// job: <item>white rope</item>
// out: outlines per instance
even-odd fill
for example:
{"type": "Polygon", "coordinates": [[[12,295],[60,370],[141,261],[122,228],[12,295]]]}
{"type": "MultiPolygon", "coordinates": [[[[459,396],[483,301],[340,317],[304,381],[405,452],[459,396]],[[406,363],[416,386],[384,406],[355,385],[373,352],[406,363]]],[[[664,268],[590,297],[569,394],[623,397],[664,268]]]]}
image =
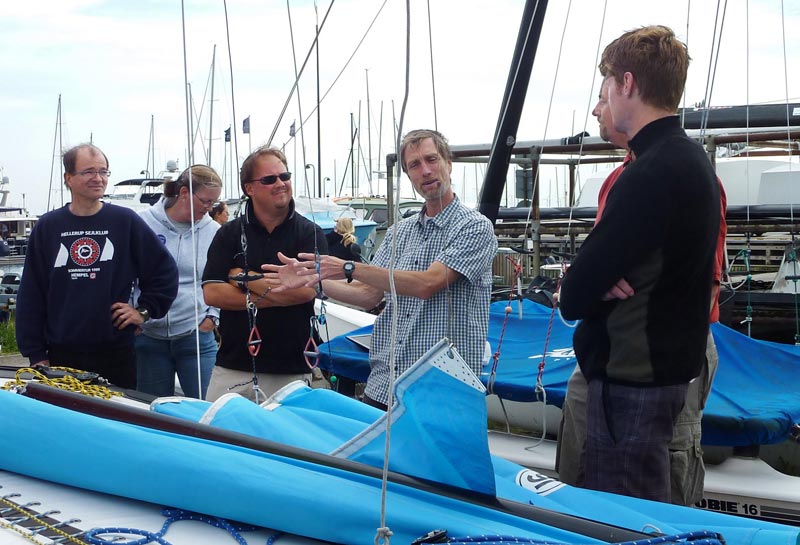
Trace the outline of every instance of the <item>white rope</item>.
{"type": "MultiPolygon", "coordinates": [[[[196,236],[192,168],[194,161],[193,122],[190,97],[189,96],[188,68],[186,38],[185,11],[185,5],[183,0],[181,1],[182,21],[183,53],[184,71],[184,85],[186,109],[188,161],[189,165],[187,166],[188,176],[189,205],[190,215],[190,235],[192,248],[193,292],[196,296],[198,286],[197,283],[198,277],[196,236]]],[[[200,352],[200,338],[198,305],[195,301],[194,307],[195,321],[195,354],[197,386],[197,395],[199,399],[203,399],[200,352]]],[[[179,187],[176,182],[176,187],[179,192],[179,187]]]]}
{"type": "MultiPolygon", "coordinates": [[[[392,305],[390,332],[389,377],[387,403],[386,434],[384,453],[384,462],[382,470],[380,524],[375,537],[375,545],[389,545],[392,532],[386,524],[386,506],[391,438],[393,394],[396,368],[396,343],[398,319],[397,294],[394,276],[397,252],[397,238],[396,233],[392,240],[388,272],[389,272],[390,298],[392,305]]],[[[404,120],[409,96],[410,72],[410,0],[406,0],[406,57],[404,93],[399,122],[397,129],[397,142],[401,141],[404,120]]],[[[395,232],[399,223],[400,169],[402,158],[398,155],[395,168],[397,183],[395,189],[395,232]]]]}

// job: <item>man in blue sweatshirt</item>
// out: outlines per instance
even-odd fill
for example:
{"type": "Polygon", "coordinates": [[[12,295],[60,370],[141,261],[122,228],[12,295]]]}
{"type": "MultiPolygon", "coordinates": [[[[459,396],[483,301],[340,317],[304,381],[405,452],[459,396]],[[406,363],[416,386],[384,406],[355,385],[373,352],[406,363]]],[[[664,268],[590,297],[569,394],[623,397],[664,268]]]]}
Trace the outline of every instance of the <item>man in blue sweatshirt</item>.
{"type": "Polygon", "coordinates": [[[586,442],[584,456],[585,487],[666,502],[670,501],[669,445],[675,420],[685,402],[688,383],[699,375],[705,359],[713,269],[720,216],[720,198],[715,173],[702,148],[685,134],[675,113],[684,89],[689,58],[685,47],[666,26],[650,26],[627,32],[604,49],[600,67],[608,93],[608,104],[615,129],[625,135],[636,160],[627,166],[608,195],[603,217],[587,238],[563,281],[559,300],[564,318],[582,320],[572,340],[580,368],[588,383],[586,442]]]}
{"type": "Polygon", "coordinates": [[[95,372],[119,387],[136,388],[136,353],[134,347],[134,334],[147,319],[165,316],[177,293],[177,270],[174,260],[155,234],[133,210],[102,202],[110,175],[107,158],[100,149],[90,144],[81,144],[67,151],[63,157],[65,171],[64,180],[72,195],[70,204],[41,216],[31,233],[17,302],[16,331],[18,346],[33,366],[64,366],[95,372]],[[134,307],[132,297],[135,284],[141,292],[134,307]]]}

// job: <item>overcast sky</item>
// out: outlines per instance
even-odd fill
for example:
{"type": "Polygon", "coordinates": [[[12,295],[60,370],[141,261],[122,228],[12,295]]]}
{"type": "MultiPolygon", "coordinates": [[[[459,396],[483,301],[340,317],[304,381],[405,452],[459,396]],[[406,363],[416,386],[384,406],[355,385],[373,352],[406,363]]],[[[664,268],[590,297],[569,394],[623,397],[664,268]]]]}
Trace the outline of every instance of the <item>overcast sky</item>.
{"type": "MultiPolygon", "coordinates": [[[[172,158],[184,169],[188,159],[182,8],[179,0],[45,0],[0,3],[0,169],[11,180],[12,204],[25,204],[35,214],[61,204],[61,181],[56,138],[56,117],[59,94],[62,101],[61,147],[65,148],[91,139],[108,154],[113,175],[110,184],[138,176],[147,166],[151,115],[154,121],[156,172],[172,158]]],[[[289,140],[289,126],[300,123],[297,100],[293,97],[281,122],[277,122],[294,80],[292,37],[285,0],[227,0],[233,80],[232,84],[223,0],[185,0],[186,68],[202,138],[196,141],[195,162],[205,162],[209,133],[209,82],[213,48],[216,43],[212,164],[219,172],[230,170],[231,158],[222,132],[235,121],[240,159],[268,138],[278,123],[274,145],[286,146],[297,194],[304,193],[303,164],[317,164],[317,116],[312,116],[305,129],[305,161],[300,140],[289,140]],[[251,135],[241,134],[243,118],[250,116],[251,135]]],[[[597,135],[596,121],[589,115],[599,87],[596,69],[598,50],[626,30],[648,24],[668,24],[688,44],[692,60],[686,96],[687,105],[702,100],[706,92],[717,1],[608,0],[551,0],[518,135],[521,140],[563,137],[584,129],[597,135]]],[[[404,88],[406,17],[404,0],[377,0],[335,0],[320,37],[320,89],[326,93],[366,32],[362,46],[322,103],[322,176],[343,181],[350,147],[350,118],[361,119],[361,147],[364,156],[372,155],[372,171],[385,170],[382,159],[394,144],[392,121],[399,120],[404,88]],[[372,131],[367,130],[367,73],[372,131]]],[[[493,137],[524,0],[430,0],[437,127],[455,144],[488,143],[493,137]]],[[[800,97],[800,1],[730,0],[728,5],[711,105],[797,101],[800,97]]],[[[411,0],[411,87],[403,129],[435,126],[426,0],[411,0]]],[[[312,0],[289,0],[297,64],[304,60],[314,36],[315,12],[312,0]]],[[[316,104],[316,66],[313,54],[299,85],[303,117],[309,116],[316,104]]],[[[454,165],[453,178],[457,192],[474,202],[478,167],[454,165]]],[[[363,191],[368,191],[364,164],[360,168],[363,191]]],[[[329,2],[318,3],[320,23],[329,2]]],[[[334,193],[332,181],[324,192],[334,193]]]]}

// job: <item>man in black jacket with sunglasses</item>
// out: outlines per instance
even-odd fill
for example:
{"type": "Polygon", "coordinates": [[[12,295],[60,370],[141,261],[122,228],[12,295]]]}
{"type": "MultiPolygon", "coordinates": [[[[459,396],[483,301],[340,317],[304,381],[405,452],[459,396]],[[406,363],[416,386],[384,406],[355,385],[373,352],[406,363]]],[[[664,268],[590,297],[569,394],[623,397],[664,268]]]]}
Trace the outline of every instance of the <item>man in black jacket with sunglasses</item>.
{"type": "Polygon", "coordinates": [[[256,397],[256,386],[267,396],[294,380],[311,381],[311,369],[304,355],[304,349],[311,336],[310,320],[314,314],[315,289],[305,287],[272,293],[275,282],[269,284],[261,276],[259,268],[262,263],[279,263],[276,253],[295,256],[300,252],[327,253],[326,238],[319,227],[295,211],[291,181],[286,158],[280,150],[264,146],[252,152],[241,167],[240,180],[242,191],[247,197],[242,215],[220,228],[209,249],[207,262],[203,275],[203,291],[206,303],[221,308],[219,330],[222,340],[206,398],[213,401],[227,392],[236,392],[259,402],[265,400],[263,396],[256,397]]]}

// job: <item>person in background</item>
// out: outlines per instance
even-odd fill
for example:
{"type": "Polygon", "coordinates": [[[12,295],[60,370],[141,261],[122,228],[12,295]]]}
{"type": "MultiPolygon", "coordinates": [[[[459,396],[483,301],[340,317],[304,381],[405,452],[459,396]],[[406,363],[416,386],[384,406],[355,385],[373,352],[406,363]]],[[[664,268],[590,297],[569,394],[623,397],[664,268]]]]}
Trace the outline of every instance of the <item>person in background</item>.
{"type": "Polygon", "coordinates": [[[290,172],[284,154],[278,149],[263,146],[253,151],[243,163],[240,174],[241,189],[247,198],[243,214],[221,227],[212,242],[203,276],[203,290],[206,302],[221,309],[219,328],[221,343],[206,399],[213,401],[227,392],[237,392],[255,401],[256,396],[254,376],[261,391],[268,396],[295,379],[311,383],[311,370],[304,357],[304,348],[310,337],[310,319],[314,314],[315,288],[305,287],[272,293],[274,285],[261,277],[259,266],[263,263],[278,263],[278,252],[296,257],[301,251],[327,253],[326,237],[318,226],[295,211],[290,172]],[[248,344],[260,337],[260,343],[248,344]]]}
{"type": "Polygon", "coordinates": [[[102,202],[110,175],[108,161],[104,153],[93,144],[80,144],[63,153],[64,181],[72,196],[70,204],[41,216],[31,233],[17,301],[16,335],[20,352],[35,366],[58,365],[98,373],[115,385],[125,388],[135,388],[137,371],[134,338],[139,327],[152,318],[161,318],[166,314],[177,294],[178,276],[175,262],[163,244],[139,216],[130,209],[102,202]],[[135,305],[132,298],[134,286],[138,286],[139,294],[135,305]]]}
{"type": "MultiPolygon", "coordinates": [[[[686,400],[674,426],[672,439],[669,445],[671,481],[671,503],[691,506],[702,499],[705,471],[702,455],[701,440],[701,424],[702,412],[710,391],[718,363],[718,357],[712,334],[709,330],[706,349],[706,362],[697,378],[689,383],[686,400]]],[[[562,418],[559,432],[556,468],[561,481],[574,486],[583,486],[582,458],[586,435],[586,404],[588,385],[578,365],[568,381],[567,393],[562,409],[562,418]]],[[[720,196],[720,220],[712,290],[710,323],[719,321],[719,310],[718,299],[722,270],[724,266],[727,225],[725,220],[726,206],[726,194],[719,178],[720,196]]],[[[615,129],[608,105],[608,87],[605,83],[601,88],[599,100],[592,113],[597,117],[600,136],[605,140],[627,151],[628,145],[626,136],[615,129]]],[[[598,195],[598,208],[596,223],[601,220],[608,195],[622,172],[634,158],[629,150],[623,163],[611,172],[602,185],[598,195]]]]}
{"type": "Polygon", "coordinates": [[[720,215],[720,195],[715,173],[702,147],[685,134],[675,113],[684,89],[689,60],[686,48],[666,26],[649,26],[625,33],[605,48],[599,66],[607,91],[609,112],[615,129],[625,135],[635,159],[622,172],[608,195],[602,218],[588,236],[563,279],[559,301],[565,319],[581,319],[572,340],[580,369],[588,382],[586,436],[583,465],[585,487],[665,502],[672,500],[669,447],[678,414],[686,401],[688,383],[700,375],[705,362],[713,274],[720,215]]]}
{"type": "Polygon", "coordinates": [[[336,221],[335,229],[326,235],[329,254],[344,260],[349,260],[357,262],[362,262],[361,249],[357,242],[353,220],[349,217],[339,217],[336,221]]]}
{"type": "Polygon", "coordinates": [[[222,201],[215,204],[208,213],[212,220],[216,222],[221,225],[223,225],[228,222],[229,218],[229,211],[227,205],[224,201],[222,201]]]}
{"type": "Polygon", "coordinates": [[[304,253],[299,256],[300,261],[281,256],[282,267],[264,265],[271,277],[291,287],[316,282],[321,275],[323,291],[333,299],[367,309],[375,307],[391,289],[389,269],[393,243],[397,245],[393,276],[397,294],[398,334],[396,340],[391,337],[391,319],[394,303],[392,297],[386,297],[387,307],[376,319],[371,342],[370,357],[371,370],[366,387],[364,401],[370,405],[387,410],[390,371],[389,360],[390,350],[396,347],[396,376],[402,374],[443,337],[449,338],[472,370],[479,375],[483,364],[488,325],[491,284],[491,265],[498,247],[491,222],[477,211],[462,204],[453,191],[451,183],[452,153],[445,137],[434,130],[414,130],[406,134],[399,149],[401,164],[417,192],[426,200],[422,211],[393,225],[388,231],[371,264],[343,260],[331,255],[321,255],[317,264],[314,254],[304,253]]]}
{"type": "Polygon", "coordinates": [[[210,244],[220,226],[205,213],[220,196],[222,185],[221,179],[213,169],[204,165],[195,165],[184,171],[177,179],[164,182],[164,198],[139,214],[163,243],[175,260],[178,268],[178,295],[166,316],[142,324],[143,333],[135,338],[138,361],[137,387],[140,391],[160,397],[175,395],[175,376],[177,372],[184,395],[201,399],[205,397],[217,352],[214,330],[219,319],[219,310],[206,304],[203,297],[201,278],[210,244]],[[198,389],[198,375],[201,383],[198,389]]]}

